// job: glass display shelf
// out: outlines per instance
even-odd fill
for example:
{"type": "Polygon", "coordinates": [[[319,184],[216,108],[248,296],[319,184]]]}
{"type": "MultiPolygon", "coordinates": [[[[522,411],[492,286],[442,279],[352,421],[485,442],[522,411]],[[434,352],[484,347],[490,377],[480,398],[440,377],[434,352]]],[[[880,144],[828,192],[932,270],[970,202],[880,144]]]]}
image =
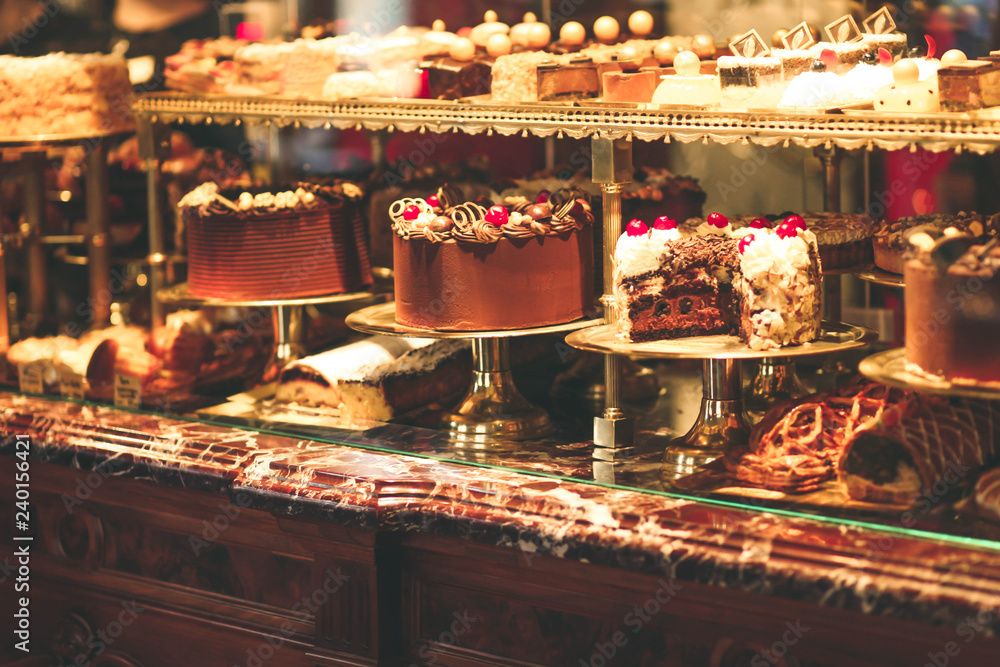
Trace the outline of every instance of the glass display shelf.
{"type": "Polygon", "coordinates": [[[455,132],[515,135],[621,138],[655,141],[753,143],[765,146],[785,145],[896,150],[919,147],[936,152],[945,151],[987,153],[1000,147],[1000,119],[988,115],[962,114],[890,114],[871,111],[861,114],[785,112],[774,110],[702,110],[626,107],[591,102],[511,104],[413,99],[381,98],[334,101],[301,100],[272,97],[245,97],[164,92],[138,95],[132,107],[139,118],[152,123],[227,124],[270,124],[295,127],[382,130],[409,132],[455,132]]]}
{"type": "MultiPolygon", "coordinates": [[[[171,418],[311,440],[319,446],[340,445],[393,454],[400,454],[489,469],[507,470],[545,478],[587,483],[600,487],[635,491],[707,503],[746,512],[748,518],[761,511],[791,517],[805,517],[837,525],[850,525],[894,534],[930,539],[943,544],[1000,551],[1000,526],[978,517],[968,500],[971,489],[948,498],[916,516],[916,523],[904,529],[899,518],[913,508],[851,501],[842,486],[834,480],[807,494],[791,494],[741,486],[727,478],[723,465],[711,465],[695,475],[675,481],[662,476],[662,447],[637,445],[630,456],[613,462],[594,460],[590,414],[550,398],[545,387],[530,381],[530,373],[514,374],[527,397],[548,409],[558,432],[547,437],[473,450],[455,441],[447,431],[430,428],[455,401],[441,400],[388,423],[344,421],[336,410],[277,405],[268,399],[253,401],[244,395],[240,400],[221,403],[171,418]]],[[[656,400],[628,407],[637,418],[636,430],[659,436],[681,435],[696,412],[700,389],[699,364],[684,361],[654,366],[664,389],[656,400]]],[[[141,410],[126,411],[144,414],[165,414],[141,410]]],[[[70,401],[55,395],[48,399],[70,401]]]]}

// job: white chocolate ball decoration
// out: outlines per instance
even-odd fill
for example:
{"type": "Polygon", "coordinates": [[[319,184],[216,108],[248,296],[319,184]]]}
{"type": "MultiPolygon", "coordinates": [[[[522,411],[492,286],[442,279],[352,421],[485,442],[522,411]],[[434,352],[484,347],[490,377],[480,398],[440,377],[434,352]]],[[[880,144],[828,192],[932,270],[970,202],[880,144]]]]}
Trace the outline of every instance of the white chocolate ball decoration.
{"type": "Polygon", "coordinates": [[[677,55],[680,53],[680,48],[669,39],[663,39],[656,44],[653,50],[653,56],[659,64],[664,66],[673,64],[677,55]]]}
{"type": "Polygon", "coordinates": [[[710,59],[714,57],[716,49],[715,40],[711,35],[703,34],[697,34],[692,39],[692,45],[691,50],[701,58],[710,59]]]}
{"type": "Polygon", "coordinates": [[[537,22],[537,16],[532,12],[527,12],[523,17],[523,23],[533,23],[537,22]]]}
{"type": "Polygon", "coordinates": [[[583,43],[586,37],[586,31],[582,24],[575,21],[571,21],[564,24],[560,30],[560,41],[568,45],[579,45],[583,43]]]}
{"type": "Polygon", "coordinates": [[[467,62],[472,60],[475,56],[476,46],[471,40],[465,37],[460,37],[455,40],[449,50],[449,56],[453,59],[457,61],[467,62]]]}
{"type": "Polygon", "coordinates": [[[492,10],[488,10],[484,15],[484,22],[489,23],[498,22],[498,17],[496,11],[492,10]]]}
{"type": "Polygon", "coordinates": [[[641,10],[632,13],[629,17],[627,24],[630,32],[637,36],[644,37],[653,31],[653,17],[648,11],[641,10]]]}
{"type": "Polygon", "coordinates": [[[511,38],[507,35],[502,33],[498,33],[490,36],[485,47],[488,54],[493,57],[497,57],[510,54],[513,46],[511,38]]]}
{"type": "Polygon", "coordinates": [[[433,22],[432,26],[432,30],[438,32],[444,32],[446,29],[446,25],[443,20],[438,19],[433,22]]]}
{"type": "Polygon", "coordinates": [[[681,51],[674,59],[673,63],[677,74],[683,76],[694,76],[699,75],[701,70],[700,63],[700,58],[693,51],[681,51]]]}
{"type": "Polygon", "coordinates": [[[919,68],[915,62],[911,59],[902,59],[893,66],[892,71],[894,81],[898,84],[907,84],[919,82],[919,68]]]}
{"type": "Polygon", "coordinates": [[[594,24],[594,33],[598,40],[605,43],[610,43],[615,41],[618,37],[620,33],[620,26],[615,18],[608,16],[604,16],[597,19],[594,24]]]}
{"type": "Polygon", "coordinates": [[[674,42],[668,38],[664,38],[655,45],[652,54],[655,60],[662,66],[668,66],[673,64],[677,55],[685,50],[674,42]]]}
{"type": "Polygon", "coordinates": [[[966,54],[962,51],[958,49],[951,49],[943,54],[940,59],[940,67],[946,67],[968,61],[966,54]]]}
{"type": "Polygon", "coordinates": [[[541,49],[548,45],[551,39],[551,31],[548,25],[541,23],[531,23],[527,35],[528,41],[527,46],[534,49],[541,49]]]}

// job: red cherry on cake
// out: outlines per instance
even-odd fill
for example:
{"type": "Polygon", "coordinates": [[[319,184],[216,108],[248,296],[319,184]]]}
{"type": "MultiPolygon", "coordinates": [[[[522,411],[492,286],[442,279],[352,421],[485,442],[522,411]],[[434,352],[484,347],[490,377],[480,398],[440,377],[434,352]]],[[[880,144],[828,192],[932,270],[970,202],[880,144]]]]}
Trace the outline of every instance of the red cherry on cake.
{"type": "Polygon", "coordinates": [[[754,234],[750,233],[741,238],[738,244],[738,249],[741,255],[744,253],[746,248],[755,238],[754,234]]]}
{"type": "Polygon", "coordinates": [[[675,220],[672,219],[667,216],[660,216],[653,222],[653,228],[657,230],[666,230],[677,229],[678,226],[675,220]]]}
{"type": "Polygon", "coordinates": [[[542,190],[536,195],[535,203],[544,203],[548,202],[551,193],[547,190],[542,190]]]}
{"type": "Polygon", "coordinates": [[[440,208],[440,204],[437,195],[431,195],[426,198],[427,204],[434,208],[440,208]]]}
{"type": "Polygon", "coordinates": [[[784,224],[794,227],[803,231],[807,229],[807,225],[802,217],[797,215],[792,215],[785,218],[784,224]]]}
{"type": "Polygon", "coordinates": [[[403,219],[407,221],[413,221],[417,219],[421,213],[421,209],[415,204],[411,204],[406,206],[403,212],[403,219]]]}
{"type": "Polygon", "coordinates": [[[626,231],[627,235],[631,237],[646,235],[649,230],[648,226],[641,219],[633,219],[627,224],[626,231]]]}
{"type": "Polygon", "coordinates": [[[775,231],[775,232],[779,238],[785,239],[789,238],[793,238],[797,236],[799,231],[796,226],[785,223],[780,224],[775,231]]]}
{"type": "Polygon", "coordinates": [[[722,229],[726,227],[729,223],[728,219],[723,215],[718,213],[712,212],[707,218],[708,224],[717,228],[722,229]]]}
{"type": "Polygon", "coordinates": [[[485,215],[485,221],[496,226],[502,226],[507,223],[509,215],[507,210],[503,206],[495,205],[489,208],[485,215]]]}
{"type": "Polygon", "coordinates": [[[772,229],[772,224],[770,220],[764,217],[760,217],[753,220],[749,223],[749,227],[755,229],[772,229]]]}

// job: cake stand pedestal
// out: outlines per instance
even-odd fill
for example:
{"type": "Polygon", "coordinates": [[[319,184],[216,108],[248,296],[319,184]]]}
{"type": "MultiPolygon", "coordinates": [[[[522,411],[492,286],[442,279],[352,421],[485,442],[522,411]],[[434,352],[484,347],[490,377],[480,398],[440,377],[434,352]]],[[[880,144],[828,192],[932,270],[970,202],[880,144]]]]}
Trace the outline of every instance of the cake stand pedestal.
{"type": "Polygon", "coordinates": [[[577,331],[567,336],[566,341],[571,346],[584,350],[643,358],[670,359],[702,359],[704,372],[702,401],[697,419],[687,434],[670,442],[665,450],[662,473],[665,478],[674,479],[689,475],[702,466],[722,456],[732,447],[747,444],[750,428],[744,405],[740,364],[742,360],[786,359],[845,351],[866,345],[875,340],[876,333],[863,327],[824,321],[820,335],[811,343],[777,350],[756,351],[749,348],[735,336],[710,336],[639,343],[630,343],[619,338],[614,325],[605,325],[577,331]]]}
{"type": "Polygon", "coordinates": [[[30,137],[0,138],[0,157],[11,162],[19,161],[23,175],[23,205],[25,226],[21,233],[26,255],[29,290],[29,301],[26,321],[28,334],[33,333],[44,316],[47,304],[48,288],[45,245],[74,242],[86,242],[89,261],[89,290],[92,319],[88,324],[94,327],[104,326],[110,321],[110,301],[107,297],[111,279],[109,196],[107,155],[111,140],[124,135],[123,133],[44,135],[30,137]],[[86,234],[81,237],[46,237],[43,233],[47,206],[45,170],[53,164],[48,158],[48,149],[78,147],[85,148],[86,183],[86,234]]]}
{"type": "Polygon", "coordinates": [[[859,366],[859,371],[872,380],[897,387],[924,392],[955,396],[992,400],[1000,400],[1000,383],[986,384],[978,383],[956,384],[944,379],[926,375],[909,369],[907,365],[906,352],[903,347],[874,354],[864,359],[859,366]]]}
{"type": "MultiPolygon", "coordinates": [[[[156,292],[156,298],[160,304],[193,307],[231,307],[270,308],[271,312],[275,343],[271,359],[266,367],[265,378],[276,378],[278,372],[289,363],[306,355],[305,344],[304,307],[310,305],[359,302],[371,299],[373,295],[369,292],[360,292],[291,299],[229,299],[200,297],[190,294],[187,283],[182,283],[171,287],[161,289],[156,292]]],[[[248,326],[253,327],[248,317],[248,326]]]]}
{"type": "Polygon", "coordinates": [[[447,331],[416,328],[398,324],[395,318],[395,302],[368,307],[353,313],[346,318],[347,326],[364,333],[423,338],[472,340],[473,374],[470,389],[457,407],[442,417],[442,428],[448,430],[457,446],[473,449],[483,449],[502,445],[504,441],[514,441],[538,438],[552,433],[554,429],[546,412],[530,403],[517,389],[511,373],[509,349],[509,339],[514,337],[567,332],[594,325],[603,321],[593,319],[576,321],[567,324],[527,329],[496,331],[447,331]]]}

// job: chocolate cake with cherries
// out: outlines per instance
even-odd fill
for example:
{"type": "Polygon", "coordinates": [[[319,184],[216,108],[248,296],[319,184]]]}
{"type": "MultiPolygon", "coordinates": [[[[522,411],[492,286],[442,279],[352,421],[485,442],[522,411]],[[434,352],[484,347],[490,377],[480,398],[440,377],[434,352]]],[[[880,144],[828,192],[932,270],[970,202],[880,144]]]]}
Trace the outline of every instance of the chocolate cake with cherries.
{"type": "Polygon", "coordinates": [[[673,220],[661,216],[651,228],[639,220],[632,220],[616,246],[614,291],[620,334],[633,342],[718,334],[736,334],[753,349],[773,349],[811,341],[820,331],[820,264],[815,237],[799,216],[790,216],[773,231],[764,225],[736,230],[724,216],[714,213],[693,231],[682,231],[673,220]]]}
{"type": "Polygon", "coordinates": [[[545,202],[532,202],[524,198],[498,206],[488,199],[467,202],[457,187],[446,185],[426,198],[404,198],[393,203],[389,210],[394,232],[394,277],[396,301],[396,320],[401,324],[419,328],[466,331],[510,330],[566,323],[594,312],[592,230],[593,216],[587,201],[579,197],[564,197],[557,191],[545,202]]]}

